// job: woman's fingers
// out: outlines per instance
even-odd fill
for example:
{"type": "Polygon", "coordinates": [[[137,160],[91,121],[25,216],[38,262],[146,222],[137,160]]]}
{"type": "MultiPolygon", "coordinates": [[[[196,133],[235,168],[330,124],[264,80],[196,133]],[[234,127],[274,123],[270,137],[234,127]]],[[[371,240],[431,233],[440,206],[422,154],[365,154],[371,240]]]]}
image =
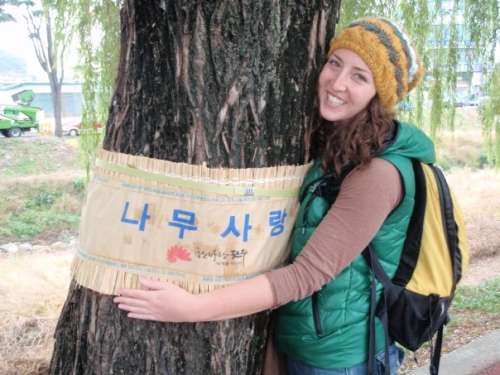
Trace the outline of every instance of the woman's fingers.
{"type": "Polygon", "coordinates": [[[148,294],[151,292],[147,290],[135,289],[122,289],[118,290],[118,295],[121,297],[127,297],[135,299],[143,300],[147,300],[148,294]]]}
{"type": "Polygon", "coordinates": [[[196,297],[183,289],[171,283],[146,279],[140,279],[141,287],[146,289],[122,289],[118,291],[119,295],[113,298],[113,302],[117,304],[120,309],[128,312],[128,316],[132,318],[148,320],[178,322],[189,321],[188,313],[193,311],[192,305],[196,297]]]}
{"type": "Polygon", "coordinates": [[[123,296],[118,296],[113,299],[114,304],[115,303],[133,306],[140,307],[145,307],[146,305],[146,301],[142,299],[132,298],[127,297],[123,296]]]}
{"type": "Polygon", "coordinates": [[[139,307],[131,305],[121,303],[117,306],[122,310],[127,311],[131,313],[140,314],[151,314],[151,313],[150,309],[143,307],[139,307]]]}

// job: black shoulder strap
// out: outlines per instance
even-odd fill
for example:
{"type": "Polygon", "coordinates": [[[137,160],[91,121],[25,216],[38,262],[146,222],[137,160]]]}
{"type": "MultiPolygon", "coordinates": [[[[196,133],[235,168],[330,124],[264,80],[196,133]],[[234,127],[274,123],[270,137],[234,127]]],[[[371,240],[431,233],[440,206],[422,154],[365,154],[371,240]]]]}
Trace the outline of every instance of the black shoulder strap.
{"type": "Polygon", "coordinates": [[[388,317],[386,305],[385,291],[391,282],[379,262],[370,244],[362,253],[363,256],[369,267],[373,272],[371,280],[370,291],[370,302],[369,325],[368,358],[368,366],[367,364],[368,375],[376,375],[375,368],[375,358],[376,332],[375,327],[376,305],[376,278],[378,279],[377,272],[381,276],[380,280],[384,286],[384,291],[382,297],[384,299],[383,308],[380,317],[384,329],[385,343],[385,359],[384,357],[385,366],[384,375],[390,375],[389,352],[389,346],[388,317]]]}
{"type": "Polygon", "coordinates": [[[423,231],[423,223],[425,215],[425,209],[427,202],[427,189],[425,175],[421,163],[417,160],[411,159],[415,180],[415,189],[414,206],[410,220],[398,268],[393,279],[396,284],[401,285],[406,285],[412,277],[418,259],[423,231]]]}
{"type": "Polygon", "coordinates": [[[458,243],[458,227],[454,215],[454,210],[452,198],[450,190],[444,175],[440,169],[433,165],[430,165],[435,177],[439,192],[440,202],[445,233],[450,254],[450,258],[452,263],[453,275],[452,295],[453,295],[456,287],[456,285],[461,278],[461,255],[458,243]]]}

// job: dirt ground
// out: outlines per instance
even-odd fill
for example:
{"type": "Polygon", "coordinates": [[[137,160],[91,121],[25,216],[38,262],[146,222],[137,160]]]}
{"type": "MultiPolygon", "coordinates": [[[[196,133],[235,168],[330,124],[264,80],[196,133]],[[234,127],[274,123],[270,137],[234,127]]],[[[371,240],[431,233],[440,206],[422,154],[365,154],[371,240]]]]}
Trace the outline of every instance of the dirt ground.
{"type": "Polygon", "coordinates": [[[500,255],[496,255],[491,257],[481,258],[473,260],[469,268],[462,281],[464,285],[476,286],[485,281],[500,275],[500,255]]]}

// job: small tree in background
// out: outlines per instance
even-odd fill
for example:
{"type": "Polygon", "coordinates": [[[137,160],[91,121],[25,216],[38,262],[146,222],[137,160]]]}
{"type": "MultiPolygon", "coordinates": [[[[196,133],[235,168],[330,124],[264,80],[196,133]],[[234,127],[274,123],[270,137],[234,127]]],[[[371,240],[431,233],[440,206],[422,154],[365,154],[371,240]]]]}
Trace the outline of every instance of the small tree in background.
{"type": "Polygon", "coordinates": [[[64,60],[67,48],[71,42],[72,36],[72,31],[70,22],[73,12],[73,6],[66,0],[43,0],[39,3],[29,0],[12,0],[11,4],[23,7],[23,14],[27,27],[28,35],[32,42],[35,54],[40,65],[47,75],[50,85],[55,124],[54,133],[57,137],[62,137],[62,94],[61,89],[64,78],[64,60]]]}

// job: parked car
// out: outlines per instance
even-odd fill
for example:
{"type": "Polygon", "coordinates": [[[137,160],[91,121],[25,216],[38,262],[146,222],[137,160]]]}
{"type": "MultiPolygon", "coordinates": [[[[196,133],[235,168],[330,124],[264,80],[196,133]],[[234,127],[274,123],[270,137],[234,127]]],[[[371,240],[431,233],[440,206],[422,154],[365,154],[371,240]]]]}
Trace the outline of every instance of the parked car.
{"type": "Polygon", "coordinates": [[[81,123],[77,122],[79,123],[71,123],[67,124],[63,123],[62,126],[63,133],[64,135],[73,136],[79,136],[81,131],[81,123]]]}

